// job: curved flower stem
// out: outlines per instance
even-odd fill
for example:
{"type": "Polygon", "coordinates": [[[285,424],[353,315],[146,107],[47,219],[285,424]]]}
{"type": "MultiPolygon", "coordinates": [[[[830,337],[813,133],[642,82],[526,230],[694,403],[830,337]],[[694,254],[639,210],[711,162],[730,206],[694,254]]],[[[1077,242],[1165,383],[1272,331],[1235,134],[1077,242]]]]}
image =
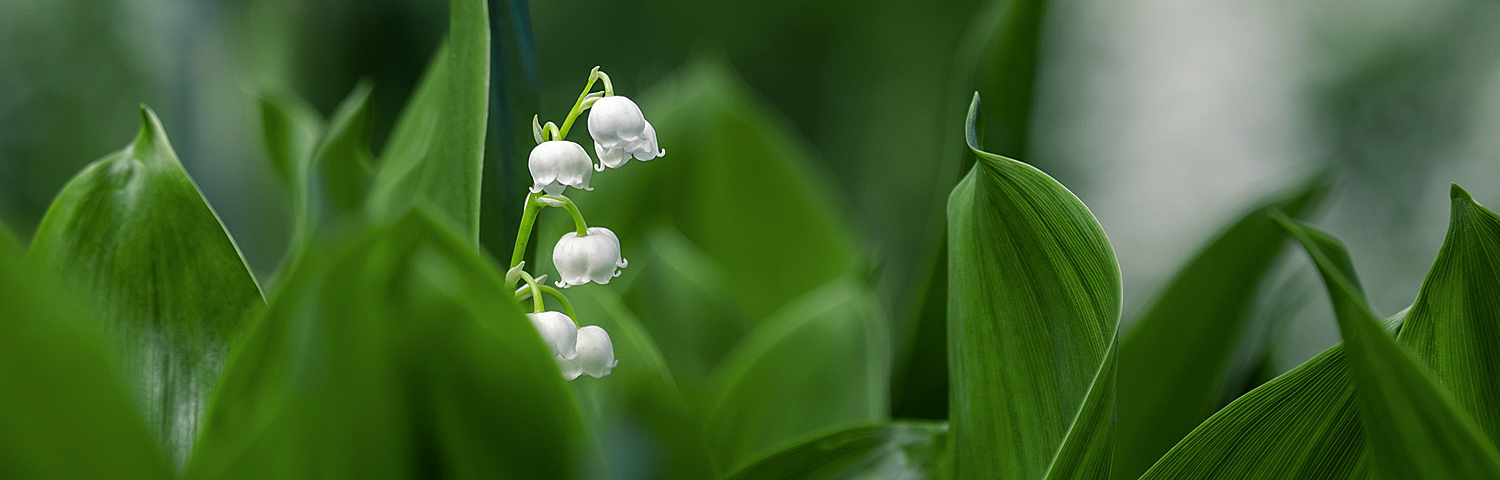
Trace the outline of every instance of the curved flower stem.
{"type": "Polygon", "coordinates": [[[591,72],[585,87],[567,116],[560,128],[558,140],[564,139],[578,116],[582,113],[584,109],[582,104],[592,89],[596,81],[602,77],[605,81],[607,91],[612,92],[612,87],[609,82],[606,75],[596,66],[591,72]]]}
{"type": "MultiPolygon", "coordinates": [[[[578,237],[586,236],[588,226],[583,217],[580,211],[572,200],[563,195],[546,195],[541,198],[554,202],[559,203],[562,208],[565,208],[573,219],[575,224],[575,230],[578,237]]],[[[553,204],[547,203],[548,206],[560,206],[553,204]]]]}
{"type": "Polygon", "coordinates": [[[532,276],[524,271],[520,271],[520,276],[527,285],[527,287],[522,287],[531,289],[533,301],[533,313],[541,313],[546,309],[542,298],[540,294],[541,287],[532,276]]]}
{"type": "Polygon", "coordinates": [[[521,263],[538,214],[542,206],[536,199],[541,195],[538,193],[529,193],[526,200],[522,218],[519,225],[510,265],[513,268],[521,263]]]}
{"type": "Polygon", "coordinates": [[[604,85],[604,96],[614,96],[614,91],[610,77],[603,72],[601,71],[597,73],[604,85]]]}
{"type": "MultiPolygon", "coordinates": [[[[577,315],[571,303],[560,290],[550,286],[542,284],[535,285],[541,292],[551,296],[559,302],[562,307],[565,314],[577,325],[577,315]]],[[[517,300],[523,300],[529,297],[533,297],[534,293],[530,287],[523,287],[516,291],[517,300]]]]}

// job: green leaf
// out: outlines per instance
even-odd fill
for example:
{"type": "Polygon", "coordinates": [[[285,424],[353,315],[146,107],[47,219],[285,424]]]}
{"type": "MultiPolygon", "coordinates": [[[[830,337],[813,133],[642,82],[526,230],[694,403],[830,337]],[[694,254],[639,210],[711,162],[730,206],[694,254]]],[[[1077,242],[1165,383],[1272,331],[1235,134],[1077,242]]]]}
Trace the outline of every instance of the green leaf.
{"type": "Polygon", "coordinates": [[[690,399],[700,398],[712,373],[749,330],[751,321],[738,307],[728,275],[722,266],[672,227],[661,224],[646,235],[630,258],[631,266],[619,280],[627,282],[622,289],[626,298],[638,313],[644,326],[660,343],[666,362],[690,399]]]}
{"type": "Polygon", "coordinates": [[[656,343],[610,286],[589,285],[571,288],[567,292],[575,307],[580,324],[599,325],[608,332],[622,366],[603,379],[581,378],[570,382],[602,447],[612,478],[622,480],[698,479],[719,478],[702,437],[702,421],[686,403],[656,343]]]}
{"type": "Polygon", "coordinates": [[[1500,219],[1492,212],[1475,203],[1471,196],[1457,185],[1453,185],[1451,218],[1446,240],[1407,318],[1407,323],[1398,336],[1398,341],[1430,368],[1433,376],[1459,407],[1466,411],[1493,445],[1500,441],[1500,382],[1495,381],[1500,378],[1500,298],[1495,292],[1500,291],[1500,219]]]}
{"type": "Polygon", "coordinates": [[[333,248],[320,249],[296,267],[228,364],[214,401],[199,451],[189,469],[190,478],[295,478],[313,475],[334,478],[573,478],[587,458],[577,447],[587,444],[577,407],[549,353],[506,289],[504,281],[467,239],[461,239],[425,214],[411,213],[333,248]]]}
{"type": "Polygon", "coordinates": [[[759,460],[731,476],[729,480],[812,480],[823,479],[920,480],[941,478],[938,471],[946,445],[946,426],[940,423],[897,422],[892,424],[856,427],[827,434],[796,445],[759,460]]]}
{"type": "Polygon", "coordinates": [[[1164,455],[1141,479],[1185,479],[1305,478],[1336,479],[1372,477],[1371,466],[1348,372],[1343,345],[1336,345],[1310,360],[1241,396],[1201,424],[1164,455]]]}
{"type": "Polygon", "coordinates": [[[527,1],[490,2],[491,54],[487,132],[480,206],[480,235],[485,251],[498,258],[507,258],[515,241],[516,227],[520,222],[529,188],[533,183],[526,163],[531,150],[535,145],[528,123],[540,110],[540,84],[535,41],[532,37],[532,24],[527,1]]]}
{"type": "Polygon", "coordinates": [[[1095,405],[1086,405],[1085,399],[1113,389],[1111,367],[1122,296],[1119,268],[1105,233],[1084,204],[1055,180],[1029,165],[980,150],[976,134],[980,104],[977,94],[970,109],[967,137],[978,162],[951,195],[949,205],[949,342],[951,394],[950,420],[956,478],[1043,478],[1060,452],[1076,448],[1063,442],[1084,442],[1104,453],[1069,455],[1058,460],[1085,458],[1105,464],[1070,466],[1084,472],[1107,468],[1110,442],[1096,443],[1095,439],[1109,436],[1114,424],[1109,414],[1096,424],[1095,405]]]}
{"type": "Polygon", "coordinates": [[[1454,405],[1453,401],[1415,356],[1379,327],[1358,285],[1346,250],[1338,240],[1325,233],[1278,216],[1284,228],[1303,245],[1324,278],[1345,343],[1360,416],[1380,476],[1391,478],[1500,478],[1500,455],[1468,415],[1454,405]]]}
{"type": "Polygon", "coordinates": [[[98,322],[118,349],[146,418],[173,459],[180,465],[190,452],[207,399],[230,344],[254,310],[264,305],[261,293],[236,246],[175,155],[156,115],[142,106],[143,125],[134,143],[89,165],[61,190],[40,225],[29,250],[29,261],[38,268],[57,275],[66,286],[92,301],[98,322]]]}
{"type": "Polygon", "coordinates": [[[855,245],[823,174],[813,169],[812,154],[785,121],[761,105],[721,64],[699,64],[687,68],[674,80],[640,98],[640,106],[659,134],[666,157],[598,174],[593,179],[594,191],[574,197],[592,221],[615,228],[627,256],[657,224],[674,225],[691,242],[724,267],[743,312],[759,320],[799,296],[848,273],[857,266],[855,245]]]}
{"type": "MultiPolygon", "coordinates": [[[[1239,393],[1229,380],[1255,367],[1251,364],[1234,364],[1234,353],[1256,337],[1257,326],[1250,322],[1256,292],[1285,245],[1284,234],[1267,213],[1278,209],[1295,215],[1309,211],[1326,193],[1330,184],[1328,174],[1318,174],[1286,195],[1282,195],[1255,208],[1227,228],[1197,253],[1177,274],[1122,341],[1120,365],[1119,435],[1131,441],[1119,443],[1112,473],[1115,478],[1136,478],[1193,428],[1239,393]]],[[[1262,355],[1249,355],[1239,361],[1254,362],[1262,355]]]]}
{"type": "Polygon", "coordinates": [[[322,121],[315,109],[295,95],[278,92],[264,92],[258,96],[262,140],[273,170],[279,180],[294,194],[304,189],[306,167],[319,138],[322,134],[322,121]]]}
{"type": "Polygon", "coordinates": [[[311,179],[309,196],[312,200],[312,210],[305,215],[319,223],[354,213],[363,206],[371,180],[370,166],[372,155],[368,149],[373,129],[373,115],[371,105],[372,84],[362,80],[337,108],[328,122],[328,127],[313,153],[309,175],[311,179]]]}
{"type": "Polygon", "coordinates": [[[489,96],[490,40],[486,2],[482,0],[451,0],[448,39],[439,50],[398,121],[384,152],[376,174],[371,209],[378,216],[393,217],[401,214],[414,204],[432,204],[441,220],[449,223],[467,239],[478,244],[480,197],[489,96]]]}
{"type": "Polygon", "coordinates": [[[705,438],[722,465],[731,471],[788,443],[834,428],[883,421],[888,413],[889,334],[878,303],[867,288],[851,280],[842,280],[813,291],[770,318],[753,331],[727,359],[721,373],[722,381],[705,422],[705,438]]]}
{"type": "Polygon", "coordinates": [[[0,478],[58,480],[86,478],[163,479],[172,477],[172,468],[138,411],[95,326],[71,304],[42,285],[22,267],[22,251],[10,232],[0,225],[0,393],[0,459],[0,478]]]}

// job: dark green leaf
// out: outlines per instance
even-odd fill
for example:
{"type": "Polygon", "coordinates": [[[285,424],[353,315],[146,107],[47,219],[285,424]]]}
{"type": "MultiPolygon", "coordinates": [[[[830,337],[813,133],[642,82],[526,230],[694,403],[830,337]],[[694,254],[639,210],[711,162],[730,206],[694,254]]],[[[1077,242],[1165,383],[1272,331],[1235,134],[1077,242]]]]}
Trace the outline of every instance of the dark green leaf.
{"type": "MultiPolygon", "coordinates": [[[[1116,478],[1136,478],[1187,433],[1239,392],[1226,392],[1239,386],[1230,384],[1229,379],[1254,367],[1250,364],[1234,365],[1234,352],[1255,337],[1250,319],[1258,287],[1283,249],[1285,235],[1267,213],[1278,209],[1294,215],[1306,212],[1326,194],[1330,177],[1321,173],[1291,192],[1258,206],[1224,230],[1183,267],[1122,341],[1120,365],[1119,429],[1121,438],[1131,439],[1118,445],[1112,474],[1116,478]]],[[[1257,361],[1261,355],[1247,355],[1240,362],[1257,361]]]]}
{"type": "Polygon", "coordinates": [[[880,480],[920,480],[940,478],[939,471],[941,460],[946,447],[946,426],[939,423],[910,423],[903,422],[884,425],[854,427],[818,437],[783,450],[762,459],[731,476],[729,480],[813,480],[824,479],[855,480],[859,479],[880,480]]]}
{"type": "Polygon", "coordinates": [[[759,325],[724,362],[720,385],[707,418],[705,436],[721,465],[731,471],[786,444],[832,428],[883,421],[888,413],[889,334],[878,303],[868,289],[852,281],[842,280],[813,291],[759,325]]]}
{"type": "Polygon", "coordinates": [[[603,379],[581,378],[571,383],[603,448],[611,478],[619,480],[709,479],[718,477],[703,439],[701,420],[686,404],[656,343],[609,286],[590,285],[573,288],[567,292],[578,313],[580,324],[601,326],[608,332],[622,366],[603,379]]]}
{"type": "Polygon", "coordinates": [[[264,305],[261,293],[236,246],[175,155],[155,114],[142,106],[143,125],[133,144],[86,167],[62,189],[41,223],[30,248],[29,261],[43,270],[57,274],[63,283],[93,301],[99,324],[118,348],[146,418],[176,462],[185,461],[198,430],[202,411],[229,345],[253,310],[264,305]]]}
{"type": "Polygon", "coordinates": [[[1459,407],[1468,413],[1492,444],[1500,441],[1500,369],[1500,280],[1500,218],[1478,204],[1456,184],[1451,189],[1452,211],[1447,238],[1407,318],[1407,322],[1397,339],[1430,368],[1433,376],[1459,407]]]}
{"type": "Polygon", "coordinates": [[[438,53],[401,116],[385,149],[373,189],[372,210],[378,215],[397,216],[414,204],[431,204],[437,209],[439,219],[450,223],[467,239],[478,243],[481,180],[483,168],[490,74],[490,38],[486,0],[453,0],[450,4],[450,21],[447,41],[438,53]]]}
{"type": "Polygon", "coordinates": [[[481,241],[486,251],[497,258],[505,258],[510,254],[529,188],[532,184],[526,160],[534,143],[528,123],[539,112],[540,94],[536,48],[533,38],[528,2],[516,0],[490,2],[491,52],[488,116],[481,196],[481,241]]]}
{"type": "Polygon", "coordinates": [[[294,95],[272,92],[260,94],[258,99],[262,139],[272,166],[279,180],[294,194],[303,188],[305,170],[322,130],[322,122],[316,110],[294,95]]]}
{"type": "Polygon", "coordinates": [[[1454,404],[1451,396],[1440,388],[1425,366],[1378,325],[1365,300],[1344,247],[1336,238],[1283,217],[1278,217],[1285,229],[1303,245],[1325,280],[1345,343],[1361,420],[1380,475],[1389,478],[1500,478],[1500,456],[1471,418],[1454,404]]]}
{"type": "Polygon", "coordinates": [[[572,478],[589,460],[579,446],[588,444],[575,402],[541,340],[517,307],[503,281],[467,239],[460,239],[425,214],[412,213],[336,247],[320,250],[294,269],[268,309],[230,359],[214,401],[200,449],[188,471],[192,478],[303,478],[310,475],[331,478],[572,478]]]}
{"type": "Polygon", "coordinates": [[[1102,453],[1068,453],[1065,461],[1081,458],[1105,462],[1099,465],[1070,465],[1080,471],[1106,470],[1111,442],[1094,442],[1114,427],[1111,415],[1100,420],[1085,398],[1096,395],[1112,397],[1113,381],[1099,382],[1100,390],[1090,393],[1097,380],[1109,378],[1121,304],[1120,272],[1106,235],[1086,206],[1055,180],[1030,165],[979,150],[976,135],[980,101],[977,94],[969,112],[968,141],[979,161],[951,195],[949,206],[949,342],[951,393],[950,413],[955,471],[957,478],[1043,478],[1058,454],[1076,448],[1063,442],[1084,442],[1102,453]]]}
{"type": "Polygon", "coordinates": [[[0,225],[0,393],[0,458],[0,478],[15,479],[65,480],[85,478],[166,479],[172,476],[171,466],[142,419],[95,326],[48,289],[22,268],[22,251],[11,234],[0,225]]]}

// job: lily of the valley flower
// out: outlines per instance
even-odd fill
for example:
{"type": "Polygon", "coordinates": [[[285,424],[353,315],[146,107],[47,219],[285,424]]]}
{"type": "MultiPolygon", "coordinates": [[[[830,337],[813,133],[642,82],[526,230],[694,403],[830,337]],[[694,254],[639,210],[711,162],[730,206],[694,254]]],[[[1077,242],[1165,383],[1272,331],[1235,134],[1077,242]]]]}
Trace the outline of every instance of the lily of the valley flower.
{"type": "Polygon", "coordinates": [[[563,313],[552,311],[532,313],[525,314],[533,325],[554,356],[560,359],[572,359],[576,357],[579,330],[573,320],[563,313]]]}
{"type": "Polygon", "coordinates": [[[600,171],[605,167],[618,168],[627,162],[632,156],[641,161],[648,161],[664,155],[665,151],[659,148],[655,130],[645,118],[637,105],[631,99],[621,96],[605,96],[594,102],[588,120],[588,129],[594,141],[595,150],[601,162],[600,171]]]}
{"type": "Polygon", "coordinates": [[[590,227],[586,229],[587,236],[578,236],[575,231],[567,233],[556,243],[553,253],[553,262],[561,278],[556,284],[562,288],[583,284],[591,281],[601,284],[606,284],[620,273],[618,269],[628,267],[628,261],[622,257],[618,238],[611,230],[601,227],[590,227]]]}
{"type": "Polygon", "coordinates": [[[618,363],[614,355],[612,343],[607,333],[600,327],[591,325],[578,329],[576,348],[577,355],[571,359],[555,358],[566,380],[574,380],[583,373],[595,378],[601,378],[609,374],[618,363]]]}
{"type": "Polygon", "coordinates": [[[541,142],[530,153],[528,164],[534,183],[530,190],[534,193],[544,191],[548,194],[559,195],[568,187],[592,190],[589,183],[593,170],[593,164],[586,151],[581,145],[570,141],[559,140],[541,142]]]}

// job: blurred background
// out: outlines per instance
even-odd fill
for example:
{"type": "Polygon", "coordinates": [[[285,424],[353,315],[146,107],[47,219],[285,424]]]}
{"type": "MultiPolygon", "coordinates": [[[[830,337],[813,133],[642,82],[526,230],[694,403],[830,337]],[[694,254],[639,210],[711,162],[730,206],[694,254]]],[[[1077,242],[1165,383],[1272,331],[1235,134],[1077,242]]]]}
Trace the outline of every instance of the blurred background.
{"type": "MultiPolygon", "coordinates": [[[[1312,220],[1347,240],[1374,306],[1387,316],[1410,304],[1445,234],[1449,182],[1461,182],[1480,202],[1500,203],[1500,31],[1500,3],[1475,0],[1317,0],[1313,1],[1059,0],[1047,3],[1036,42],[1035,75],[1029,103],[1000,94],[985,96],[987,112],[1025,120],[1023,128],[1002,124],[989,132],[989,149],[1039,166],[1074,191],[1095,212],[1114,244],[1125,277],[1125,328],[1182,262],[1221,227],[1265,195],[1289,186],[1330,160],[1344,165],[1332,197],[1312,220]]],[[[994,26],[1009,5],[1002,1],[862,1],[498,0],[510,15],[494,26],[498,41],[515,42],[506,69],[537,87],[531,100],[546,120],[565,115],[591,67],[602,64],[620,92],[639,92],[647,115],[732,95],[734,108],[753,111],[791,151],[864,256],[898,336],[905,312],[921,307],[900,293],[923,288],[947,193],[969,162],[962,154],[962,121],[971,92],[1015,81],[1015,74],[982,61],[970,72],[964,59],[1005,57],[984,47],[1012,30],[994,26]],[[713,78],[716,95],[701,92],[702,78],[713,78]]],[[[55,193],[83,165],[126,144],[135,134],[139,101],[157,109],[185,165],[259,274],[273,270],[287,240],[287,207],[260,140],[257,94],[289,91],[326,116],[362,77],[375,84],[376,149],[446,31],[446,2],[422,0],[0,0],[0,219],[24,236],[34,229],[55,193]]],[[[1316,288],[1278,287],[1304,297],[1276,338],[1275,364],[1284,371],[1338,341],[1329,310],[1316,288]]],[[[693,158],[689,131],[659,130],[667,162],[741,162],[730,140],[717,155],[693,158]]],[[[1306,275],[1304,259],[1292,256],[1278,276],[1293,286],[1306,275]]]]}

